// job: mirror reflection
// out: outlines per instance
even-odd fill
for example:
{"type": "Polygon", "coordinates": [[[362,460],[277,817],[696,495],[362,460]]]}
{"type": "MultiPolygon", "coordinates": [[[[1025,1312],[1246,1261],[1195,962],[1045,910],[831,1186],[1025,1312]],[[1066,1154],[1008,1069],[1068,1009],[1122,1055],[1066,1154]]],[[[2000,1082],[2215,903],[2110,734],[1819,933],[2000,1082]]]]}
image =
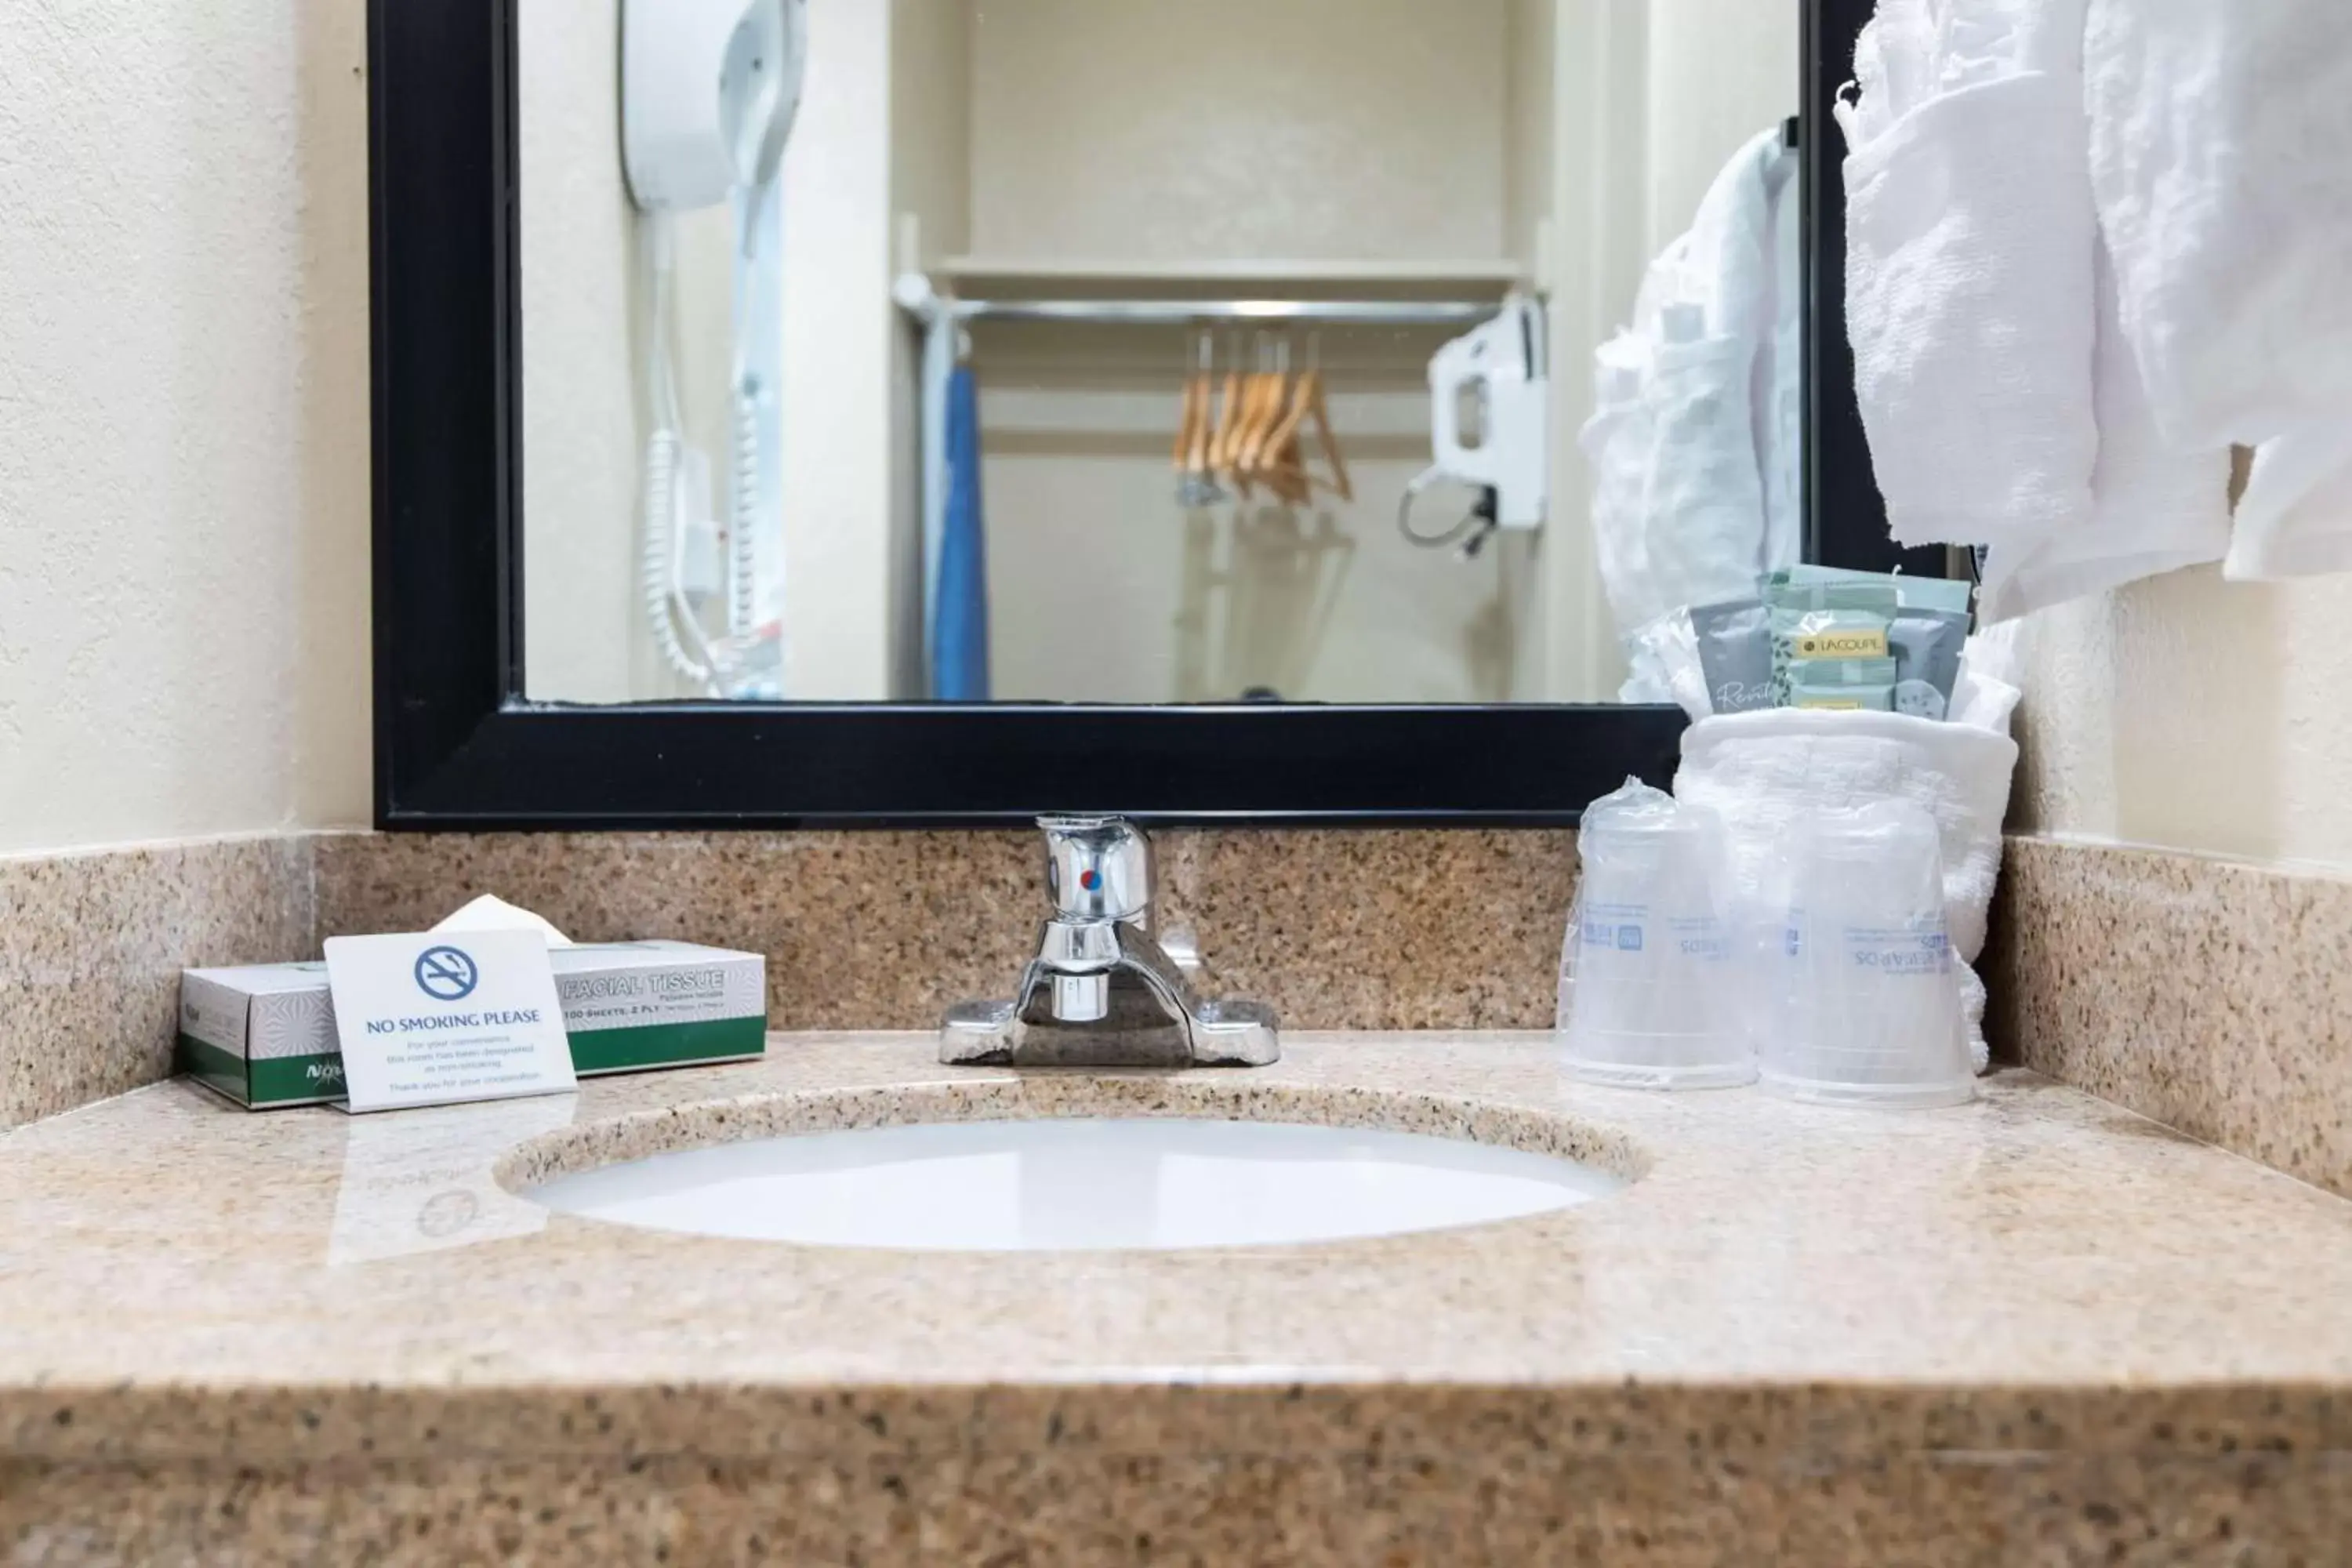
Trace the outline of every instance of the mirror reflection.
{"type": "Polygon", "coordinates": [[[650,700],[1479,703],[1665,699],[1642,669],[1640,629],[1675,609],[1740,596],[1800,550],[1796,160],[1783,128],[1799,94],[1799,0],[521,0],[520,79],[525,695],[593,704],[650,700]]]}

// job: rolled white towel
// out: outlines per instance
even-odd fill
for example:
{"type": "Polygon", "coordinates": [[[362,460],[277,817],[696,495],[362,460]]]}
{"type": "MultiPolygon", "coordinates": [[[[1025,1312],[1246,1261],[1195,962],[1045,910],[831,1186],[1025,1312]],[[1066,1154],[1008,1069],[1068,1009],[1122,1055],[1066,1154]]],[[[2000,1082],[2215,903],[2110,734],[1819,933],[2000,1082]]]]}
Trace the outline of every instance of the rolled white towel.
{"type": "Polygon", "coordinates": [[[1901,543],[2030,543],[2089,516],[2099,436],[2093,405],[2096,328],[2094,220],[2079,79],[2062,71],[2028,70],[1941,93],[1850,153],[1843,168],[1848,197],[1847,307],[1860,407],[1894,536],[1901,543]]]}
{"type": "Polygon", "coordinates": [[[2343,422],[2314,426],[2278,437],[2260,447],[2237,511],[2236,531],[2223,571],[2232,580],[2263,581],[2352,570],[2352,413],[2343,422]]]}
{"type": "Polygon", "coordinates": [[[2102,243],[2097,258],[2099,318],[2095,399],[2099,437],[2090,513],[2080,521],[2052,529],[2042,538],[2000,544],[1990,553],[1979,610],[1987,624],[2005,621],[2066,600],[2111,589],[2131,581],[2221,559],[2231,542],[2229,489],[2231,458],[2227,450],[2182,451],[2165,440],[2148,406],[2137,358],[2123,330],[2113,269],[2102,243]]]}
{"type": "MultiPolygon", "coordinates": [[[[1941,842],[1946,903],[1953,953],[1965,964],[1973,964],[1984,946],[2001,856],[2001,831],[2019,747],[2006,734],[1968,725],[1896,714],[1774,710],[1706,718],[1685,731],[1674,794],[1678,801],[1712,808],[1724,823],[1730,862],[1729,896],[1743,920],[1754,919],[1767,900],[1774,849],[1790,826],[1811,812],[1853,808],[1891,799],[1916,804],[1936,819],[1941,842]]],[[[1981,1030],[1981,988],[1964,975],[1972,1050],[1980,1071],[1987,1058],[1981,1030]]]]}

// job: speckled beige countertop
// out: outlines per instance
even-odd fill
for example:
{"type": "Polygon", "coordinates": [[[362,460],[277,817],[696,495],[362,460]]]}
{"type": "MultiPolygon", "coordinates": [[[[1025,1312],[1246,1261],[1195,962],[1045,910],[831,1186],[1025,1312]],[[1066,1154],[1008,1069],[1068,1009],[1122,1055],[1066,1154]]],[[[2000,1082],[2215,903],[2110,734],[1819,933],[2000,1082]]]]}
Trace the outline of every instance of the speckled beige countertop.
{"type": "Polygon", "coordinates": [[[2352,1205],[2027,1073],[2000,1074],[1974,1106],[1902,1117],[1796,1106],[1746,1090],[1660,1098],[1564,1083],[1538,1036],[1297,1036],[1278,1067],[1254,1072],[1106,1077],[940,1069],[919,1036],[777,1036],[766,1063],[591,1081],[571,1099],[352,1120],[329,1109],[247,1114],[175,1082],[0,1136],[0,1552],[99,1541],[127,1557],[255,1545],[427,1558],[463,1541],[516,1557],[570,1547],[887,1562],[936,1552],[970,1561],[1356,1561],[1392,1545],[1408,1560],[1572,1560],[1638,1539],[1643,1562],[1717,1562],[1768,1551],[1807,1562],[2090,1561],[2128,1541],[2246,1545],[2228,1562],[2322,1562],[2352,1505],[2352,1205]],[[500,1184],[614,1156],[789,1128],[1109,1110],[1368,1122],[1583,1152],[1640,1175],[1622,1193],[1559,1214],[1448,1232],[1310,1247],[1151,1254],[915,1255],[688,1238],[548,1215],[500,1184]]]}

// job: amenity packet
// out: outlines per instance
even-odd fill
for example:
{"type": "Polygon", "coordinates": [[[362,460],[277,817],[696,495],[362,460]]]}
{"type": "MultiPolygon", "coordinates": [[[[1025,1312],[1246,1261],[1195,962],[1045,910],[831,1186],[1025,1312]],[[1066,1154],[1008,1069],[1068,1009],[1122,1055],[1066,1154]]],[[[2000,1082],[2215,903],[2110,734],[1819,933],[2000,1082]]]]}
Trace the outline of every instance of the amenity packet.
{"type": "Polygon", "coordinates": [[[1890,657],[1889,628],[1899,606],[1891,581],[1776,582],[1767,588],[1772,647],[1772,679],[1779,705],[1791,705],[1799,666],[1890,657]]]}
{"type": "Polygon", "coordinates": [[[1955,611],[1906,606],[1890,626],[1890,646],[1898,668],[1895,710],[1939,721],[1949,715],[1970,623],[1967,609],[1955,611]]]}
{"type": "Polygon", "coordinates": [[[1790,706],[1800,710],[1888,711],[1894,710],[1897,687],[1896,661],[1891,658],[1844,658],[1801,661],[1792,667],[1790,706]]]}
{"type": "Polygon", "coordinates": [[[1897,597],[1897,609],[1888,626],[1888,650],[1897,666],[1894,710],[1941,721],[1948,716],[1969,627],[1972,585],[1961,580],[1870,574],[1806,564],[1775,575],[1775,583],[1869,583],[1892,586],[1897,597]]]}
{"type": "Polygon", "coordinates": [[[1748,599],[1692,608],[1689,613],[1712,713],[1724,714],[1771,708],[1776,704],[1772,674],[1772,642],[1769,612],[1761,600],[1748,599]]]}

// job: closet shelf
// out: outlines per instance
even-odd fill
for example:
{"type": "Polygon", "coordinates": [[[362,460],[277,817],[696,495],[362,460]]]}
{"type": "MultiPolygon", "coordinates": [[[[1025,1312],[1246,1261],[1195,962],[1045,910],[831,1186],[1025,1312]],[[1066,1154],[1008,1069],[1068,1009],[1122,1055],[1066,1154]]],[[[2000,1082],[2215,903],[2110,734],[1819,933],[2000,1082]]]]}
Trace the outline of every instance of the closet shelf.
{"type": "Polygon", "coordinates": [[[1499,297],[1528,283],[1526,268],[1509,259],[1437,260],[1228,258],[1141,262],[970,256],[944,259],[934,270],[934,279],[964,292],[983,282],[991,293],[1010,297],[1045,291],[1081,291],[1116,298],[1120,294],[1183,292],[1192,288],[1221,291],[1302,292],[1345,291],[1352,296],[1409,300],[1441,293],[1499,297]]]}

